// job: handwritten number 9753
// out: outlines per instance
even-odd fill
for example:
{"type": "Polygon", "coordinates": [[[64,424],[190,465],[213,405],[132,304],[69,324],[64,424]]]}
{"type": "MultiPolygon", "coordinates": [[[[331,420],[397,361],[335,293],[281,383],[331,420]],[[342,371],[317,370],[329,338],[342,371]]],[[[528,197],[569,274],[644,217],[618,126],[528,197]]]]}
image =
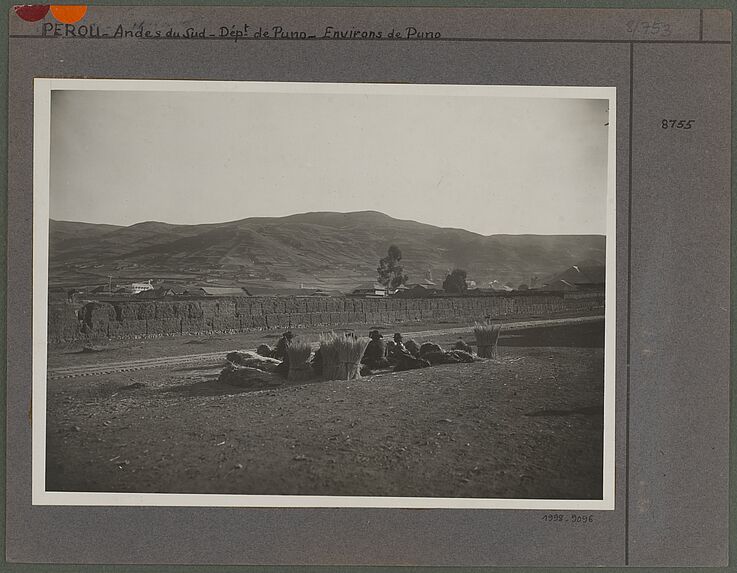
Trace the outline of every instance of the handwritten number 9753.
{"type": "Polygon", "coordinates": [[[661,129],[682,129],[687,130],[692,129],[693,125],[696,121],[692,119],[688,120],[661,119],[661,129]]]}

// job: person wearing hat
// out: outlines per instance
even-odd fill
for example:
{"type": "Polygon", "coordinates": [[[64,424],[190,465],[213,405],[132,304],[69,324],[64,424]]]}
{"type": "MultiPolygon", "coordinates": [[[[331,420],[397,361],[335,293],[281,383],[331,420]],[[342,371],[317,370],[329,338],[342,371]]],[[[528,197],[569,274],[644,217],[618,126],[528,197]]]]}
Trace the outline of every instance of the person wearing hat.
{"type": "Polygon", "coordinates": [[[287,350],[294,336],[291,331],[287,331],[282,336],[275,347],[272,357],[281,360],[281,364],[277,365],[274,370],[274,373],[286,378],[289,371],[289,358],[287,350]]]}
{"type": "Polygon", "coordinates": [[[271,357],[280,360],[285,360],[287,355],[286,350],[294,336],[291,331],[286,331],[282,336],[275,347],[272,353],[271,357]]]}
{"type": "Polygon", "coordinates": [[[391,363],[395,365],[394,370],[396,372],[427,367],[431,364],[423,359],[414,356],[408,349],[403,340],[401,333],[395,333],[394,338],[394,345],[390,357],[391,363]]]}
{"type": "Polygon", "coordinates": [[[366,348],[361,362],[366,365],[369,369],[379,369],[388,367],[389,365],[386,355],[386,344],[382,336],[378,330],[371,330],[369,334],[370,341],[366,348]]]}
{"type": "Polygon", "coordinates": [[[403,337],[401,333],[398,332],[394,334],[392,347],[390,348],[389,358],[396,360],[398,360],[403,357],[411,356],[411,353],[407,349],[403,341],[403,337]]]}

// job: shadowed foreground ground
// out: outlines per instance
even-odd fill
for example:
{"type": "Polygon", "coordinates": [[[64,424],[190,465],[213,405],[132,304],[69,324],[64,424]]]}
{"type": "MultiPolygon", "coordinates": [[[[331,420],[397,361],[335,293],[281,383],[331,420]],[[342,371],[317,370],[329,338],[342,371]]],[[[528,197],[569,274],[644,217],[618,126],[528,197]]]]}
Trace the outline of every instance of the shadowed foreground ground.
{"type": "Polygon", "coordinates": [[[218,384],[217,369],[152,370],[49,382],[48,396],[47,449],[47,490],[74,491],[475,497],[592,499],[601,497],[603,394],[603,351],[589,343],[601,339],[602,324],[568,328],[555,337],[533,332],[508,340],[500,361],[441,366],[424,370],[380,375],[357,381],[331,381],[253,392],[218,384]],[[548,347],[553,337],[567,345],[548,347]],[[124,388],[140,382],[144,387],[124,388]]]}

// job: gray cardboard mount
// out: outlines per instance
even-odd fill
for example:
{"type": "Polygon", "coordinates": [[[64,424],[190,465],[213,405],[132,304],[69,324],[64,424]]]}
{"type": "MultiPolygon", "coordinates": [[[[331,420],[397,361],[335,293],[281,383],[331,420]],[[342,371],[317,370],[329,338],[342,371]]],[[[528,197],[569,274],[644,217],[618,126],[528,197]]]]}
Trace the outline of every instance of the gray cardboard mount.
{"type": "Polygon", "coordinates": [[[132,31],[141,23],[156,28],[275,26],[321,35],[325,27],[435,30],[440,39],[387,41],[262,40],[258,41],[192,40],[153,41],[134,38],[78,38],[59,28],[60,36],[42,36],[45,21],[28,24],[10,12],[9,103],[7,478],[7,560],[13,562],[80,563],[462,565],[469,566],[726,565],[728,543],[730,148],[731,13],[717,10],[643,10],[428,8],[90,7],[83,23],[113,32],[119,24],[132,31]],[[59,77],[610,86],[617,87],[617,215],[616,510],[596,513],[595,522],[584,527],[567,527],[542,521],[541,510],[288,509],[127,507],[56,507],[31,505],[31,427],[32,157],[33,77],[59,77]],[[690,132],[661,129],[665,119],[695,119],[690,132]]]}

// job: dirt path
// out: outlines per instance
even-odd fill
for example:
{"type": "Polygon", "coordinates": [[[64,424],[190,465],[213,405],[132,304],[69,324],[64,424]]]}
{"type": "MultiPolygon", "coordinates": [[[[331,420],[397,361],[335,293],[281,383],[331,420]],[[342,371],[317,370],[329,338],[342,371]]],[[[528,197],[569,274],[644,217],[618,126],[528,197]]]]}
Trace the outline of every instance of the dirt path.
{"type": "MultiPolygon", "coordinates": [[[[213,352],[159,357],[155,358],[112,362],[100,364],[89,364],[52,368],[48,368],[48,379],[53,380],[131,372],[152,368],[221,365],[224,361],[224,357],[230,349],[213,352]]],[[[505,331],[539,327],[555,327],[604,320],[600,315],[583,317],[520,321],[507,323],[503,326],[505,331]]],[[[470,332],[473,327],[467,326],[410,332],[405,332],[405,337],[421,339],[436,336],[443,336],[453,334],[464,334],[470,332]]],[[[312,345],[317,347],[317,342],[312,345]]]]}

